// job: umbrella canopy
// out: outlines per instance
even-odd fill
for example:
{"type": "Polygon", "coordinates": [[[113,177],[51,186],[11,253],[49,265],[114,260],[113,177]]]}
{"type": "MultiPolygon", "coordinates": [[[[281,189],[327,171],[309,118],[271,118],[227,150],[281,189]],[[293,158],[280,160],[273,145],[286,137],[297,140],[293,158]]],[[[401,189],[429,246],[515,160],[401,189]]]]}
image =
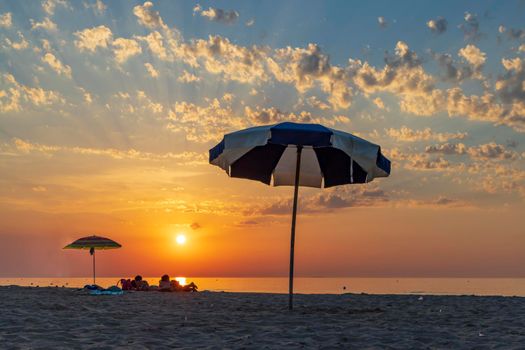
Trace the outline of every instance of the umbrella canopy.
{"type": "Polygon", "coordinates": [[[288,185],[295,185],[295,174],[298,148],[302,148],[299,186],[326,188],[338,185],[371,182],[374,178],[390,176],[390,161],[382,155],[380,146],[374,144],[351,134],[329,128],[316,124],[302,124],[286,122],[280,124],[256,127],[250,128],[225,135],[222,141],[210,150],[210,163],[222,168],[232,177],[245,178],[260,181],[266,184],[275,186],[288,185]]]}
{"type": "Polygon", "coordinates": [[[367,183],[378,177],[386,177],[390,175],[391,163],[381,152],[380,146],[348,133],[316,124],[305,124],[286,122],[278,124],[254,127],[242,130],[225,135],[222,141],[209,151],[209,162],[222,168],[231,177],[251,179],[275,186],[294,185],[294,197],[292,213],[289,291],[289,309],[293,307],[293,275],[295,230],[298,190],[299,186],[326,188],[339,185],[367,183]]]}
{"type": "Polygon", "coordinates": [[[102,249],[114,249],[122,247],[120,244],[110,239],[93,235],[91,236],[85,237],[78,239],[62,249],[90,249],[92,248],[97,250],[102,249]]]}
{"type": "Polygon", "coordinates": [[[101,250],[121,248],[122,246],[118,243],[110,239],[103,237],[93,235],[91,236],[85,237],[78,239],[70,244],[64,247],[63,249],[89,249],[90,253],[93,258],[93,284],[95,284],[95,250],[101,250]]]}

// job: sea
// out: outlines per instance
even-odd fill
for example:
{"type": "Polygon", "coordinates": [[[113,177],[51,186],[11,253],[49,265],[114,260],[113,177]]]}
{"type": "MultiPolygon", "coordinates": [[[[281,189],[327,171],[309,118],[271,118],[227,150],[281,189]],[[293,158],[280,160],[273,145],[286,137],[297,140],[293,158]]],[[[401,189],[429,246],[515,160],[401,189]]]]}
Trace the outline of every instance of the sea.
{"type": "MultiPolygon", "coordinates": [[[[509,296],[518,296],[525,297],[525,278],[380,278],[346,277],[329,278],[313,277],[299,277],[294,279],[294,292],[306,294],[339,294],[346,293],[387,294],[450,295],[509,296]]],[[[200,291],[274,293],[288,293],[288,277],[257,277],[251,278],[241,277],[237,278],[227,277],[177,277],[181,284],[193,282],[197,285],[200,291]]],[[[87,284],[93,284],[93,277],[46,278],[38,277],[30,278],[26,277],[22,278],[13,277],[11,278],[0,278],[0,286],[12,285],[40,287],[61,287],[80,288],[87,284]]],[[[101,277],[96,279],[96,283],[103,287],[107,287],[118,284],[120,277],[101,277]]],[[[160,277],[145,277],[150,285],[157,285],[160,277]]]]}

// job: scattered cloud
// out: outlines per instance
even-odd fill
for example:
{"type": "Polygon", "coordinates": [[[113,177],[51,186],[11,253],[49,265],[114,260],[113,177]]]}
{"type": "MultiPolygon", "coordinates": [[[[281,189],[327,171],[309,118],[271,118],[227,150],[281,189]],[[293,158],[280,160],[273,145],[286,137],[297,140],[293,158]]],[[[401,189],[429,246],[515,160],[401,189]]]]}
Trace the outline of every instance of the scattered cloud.
{"type": "Polygon", "coordinates": [[[12,14],[9,12],[7,12],[0,15],[0,27],[3,28],[10,28],[12,25],[12,14]]]}
{"type": "Polygon", "coordinates": [[[469,135],[465,132],[449,133],[436,133],[431,130],[431,128],[427,128],[420,130],[415,130],[410,128],[406,126],[402,126],[401,128],[397,129],[392,128],[386,129],[387,135],[394,139],[398,141],[409,142],[424,141],[435,140],[441,142],[445,142],[452,139],[464,139],[469,135]]]}
{"type": "Polygon", "coordinates": [[[177,78],[177,81],[184,83],[191,83],[200,81],[200,78],[192,74],[185,70],[184,70],[182,74],[182,75],[177,78]]]}
{"type": "MultiPolygon", "coordinates": [[[[444,81],[456,83],[460,83],[474,76],[481,77],[480,71],[476,72],[471,65],[464,62],[456,62],[451,54],[445,53],[432,53],[433,59],[437,62],[444,72],[444,75],[441,75],[444,81]]],[[[481,65],[476,68],[480,69],[482,67],[481,65]]]]}
{"type": "Polygon", "coordinates": [[[54,54],[48,52],[42,57],[42,61],[46,63],[57,73],[61,75],[63,75],[69,78],[71,78],[72,71],[70,66],[67,65],[62,63],[54,54]]]}
{"type": "Polygon", "coordinates": [[[487,160],[493,159],[494,160],[514,160],[519,157],[518,153],[512,150],[508,150],[505,146],[492,142],[490,143],[484,144],[477,146],[468,147],[461,143],[446,143],[438,145],[427,146],[425,150],[426,153],[438,153],[448,155],[468,155],[473,158],[487,160]]]}
{"type": "Polygon", "coordinates": [[[12,41],[8,38],[5,38],[5,41],[7,45],[15,50],[23,50],[29,48],[29,43],[25,38],[21,31],[17,32],[19,39],[19,41],[17,42],[12,41]]]}
{"type": "Polygon", "coordinates": [[[156,153],[140,151],[132,148],[125,150],[121,150],[113,148],[109,148],[71,147],[36,143],[14,137],[9,144],[5,144],[2,146],[11,148],[11,154],[28,154],[33,153],[38,154],[51,155],[61,153],[65,153],[88,156],[93,156],[108,157],[117,160],[121,160],[130,159],[144,161],[158,161],[169,160],[179,163],[177,164],[196,165],[208,164],[206,154],[195,152],[186,152],[174,153],[170,152],[164,153],[156,153]]]}
{"type": "Polygon", "coordinates": [[[384,110],[386,109],[385,105],[383,101],[380,97],[377,97],[372,101],[376,107],[382,110],[384,110]]]}
{"type": "Polygon", "coordinates": [[[470,44],[465,47],[459,50],[458,55],[462,57],[474,67],[474,69],[478,69],[485,63],[486,59],[486,54],[484,53],[478,48],[474,45],[470,44]]]}
{"type": "Polygon", "coordinates": [[[311,96],[306,99],[307,103],[312,107],[315,108],[322,110],[326,110],[330,109],[330,106],[324,102],[320,100],[315,96],[311,96]]]}
{"type": "Polygon", "coordinates": [[[448,23],[446,19],[442,17],[437,17],[436,19],[432,19],[427,22],[427,26],[433,33],[440,34],[444,33],[447,29],[448,23]]]}
{"type": "Polygon", "coordinates": [[[159,75],[159,74],[158,70],[155,69],[151,63],[145,63],[144,65],[149,75],[153,78],[157,78],[159,75]]]}
{"type": "Polygon", "coordinates": [[[202,9],[201,5],[196,5],[193,10],[194,14],[196,13],[200,13],[200,15],[207,18],[211,21],[227,24],[234,24],[237,20],[239,16],[239,12],[232,10],[225,10],[211,7],[207,10],[202,9]]]}
{"type": "Polygon", "coordinates": [[[86,50],[91,52],[95,52],[98,47],[105,48],[111,43],[112,39],[112,33],[110,29],[103,25],[99,25],[101,26],[91,28],[83,29],[85,30],[75,32],[74,35],[79,39],[74,41],[75,46],[82,51],[86,50]]]}
{"type": "Polygon", "coordinates": [[[509,39],[521,39],[525,38],[525,30],[523,29],[519,29],[511,28],[507,29],[504,25],[500,25],[498,29],[499,33],[504,34],[506,34],[509,39]]]}
{"type": "Polygon", "coordinates": [[[100,16],[104,14],[107,8],[107,7],[102,0],[97,0],[94,2],[84,2],[84,7],[92,9],[95,14],[100,16]]]}
{"type": "Polygon", "coordinates": [[[71,9],[71,7],[69,3],[65,0],[44,0],[42,3],[42,8],[45,13],[50,16],[54,15],[55,9],[59,6],[60,6],[67,9],[71,9]]]}
{"type": "Polygon", "coordinates": [[[49,17],[45,17],[43,21],[41,22],[36,22],[35,20],[31,19],[30,18],[31,28],[32,30],[43,29],[48,31],[53,32],[57,31],[57,26],[49,17]]]}
{"type": "Polygon", "coordinates": [[[384,18],[386,17],[381,16],[377,18],[378,23],[381,28],[386,28],[388,25],[388,23],[386,19],[384,18]]]}
{"type": "Polygon", "coordinates": [[[467,154],[467,147],[462,143],[443,143],[445,144],[428,146],[424,149],[426,153],[437,153],[449,155],[454,155],[452,154],[460,155],[467,154]]]}
{"type": "Polygon", "coordinates": [[[482,159],[489,160],[487,159],[510,160],[518,159],[518,155],[515,151],[509,150],[503,145],[497,144],[493,142],[474,147],[470,147],[468,150],[468,154],[473,158],[482,159]]]}
{"type": "Polygon", "coordinates": [[[479,28],[480,26],[477,14],[473,14],[466,11],[464,17],[464,22],[457,27],[463,31],[465,40],[476,40],[484,36],[480,33],[479,28]]]}
{"type": "Polygon", "coordinates": [[[138,42],[132,39],[120,38],[116,38],[112,44],[114,48],[115,59],[117,63],[121,64],[128,60],[131,57],[141,53],[142,50],[138,42]]]}
{"type": "Polygon", "coordinates": [[[144,26],[151,29],[160,28],[168,29],[164,23],[158,11],[153,11],[153,3],[149,1],[145,1],[143,5],[138,5],[133,8],[133,12],[138,19],[139,23],[144,26]]]}
{"type": "Polygon", "coordinates": [[[7,73],[2,75],[1,79],[3,86],[6,90],[0,90],[0,113],[13,112],[19,112],[23,110],[24,106],[35,106],[37,107],[48,106],[57,103],[64,103],[64,98],[60,93],[50,90],[46,90],[40,87],[32,87],[19,83],[12,74],[7,73]]]}

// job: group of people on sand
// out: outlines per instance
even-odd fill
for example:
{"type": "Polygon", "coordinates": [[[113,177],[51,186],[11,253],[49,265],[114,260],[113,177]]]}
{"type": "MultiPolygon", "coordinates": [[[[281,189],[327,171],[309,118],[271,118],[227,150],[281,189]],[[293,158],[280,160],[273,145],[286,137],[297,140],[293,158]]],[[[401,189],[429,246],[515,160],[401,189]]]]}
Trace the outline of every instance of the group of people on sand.
{"type": "Polygon", "coordinates": [[[186,285],[181,285],[176,279],[170,280],[170,276],[166,274],[161,277],[158,285],[151,285],[139,275],[135,276],[134,280],[126,279],[120,279],[122,290],[149,291],[172,292],[197,292],[198,287],[192,282],[186,285]]]}

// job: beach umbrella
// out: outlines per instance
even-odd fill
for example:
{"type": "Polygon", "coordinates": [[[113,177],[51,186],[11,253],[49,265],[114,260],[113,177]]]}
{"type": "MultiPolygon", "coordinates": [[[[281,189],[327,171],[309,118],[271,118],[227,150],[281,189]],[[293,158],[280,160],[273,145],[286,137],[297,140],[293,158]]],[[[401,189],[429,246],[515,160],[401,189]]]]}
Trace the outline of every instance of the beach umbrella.
{"type": "Polygon", "coordinates": [[[380,146],[348,133],[316,124],[306,124],[285,122],[280,124],[254,127],[242,130],[225,135],[221,142],[209,150],[209,162],[225,170],[230,177],[251,179],[275,186],[294,186],[294,192],[291,229],[289,284],[289,309],[293,309],[293,288],[295,232],[298,192],[298,186],[325,188],[339,185],[367,183],[378,177],[387,177],[390,173],[390,161],[382,155],[380,146]]]}
{"type": "Polygon", "coordinates": [[[63,249],[89,249],[90,254],[93,258],[93,284],[95,284],[95,250],[101,250],[121,248],[122,246],[118,243],[110,239],[103,237],[92,235],[93,236],[84,237],[79,239],[64,247],[63,249]]]}

